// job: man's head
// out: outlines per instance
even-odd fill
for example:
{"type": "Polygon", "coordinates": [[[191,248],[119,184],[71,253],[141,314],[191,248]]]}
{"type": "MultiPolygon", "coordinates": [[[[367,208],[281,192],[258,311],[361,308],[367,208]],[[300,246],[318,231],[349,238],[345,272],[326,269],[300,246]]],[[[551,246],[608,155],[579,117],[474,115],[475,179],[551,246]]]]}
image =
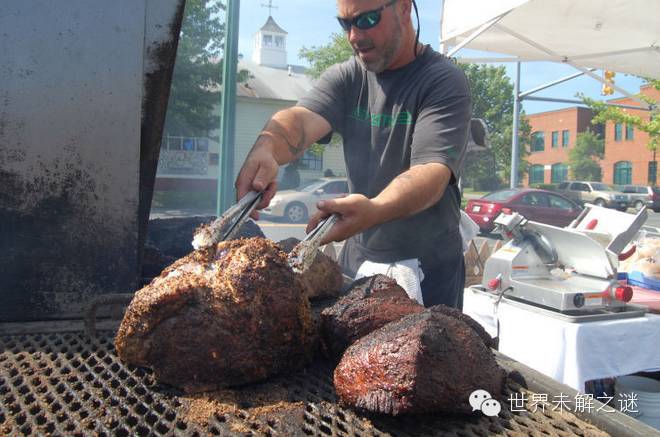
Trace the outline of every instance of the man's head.
{"type": "Polygon", "coordinates": [[[378,73],[388,69],[393,69],[401,67],[414,59],[414,51],[415,39],[410,15],[411,9],[411,0],[337,0],[339,20],[359,61],[367,70],[378,73]]]}

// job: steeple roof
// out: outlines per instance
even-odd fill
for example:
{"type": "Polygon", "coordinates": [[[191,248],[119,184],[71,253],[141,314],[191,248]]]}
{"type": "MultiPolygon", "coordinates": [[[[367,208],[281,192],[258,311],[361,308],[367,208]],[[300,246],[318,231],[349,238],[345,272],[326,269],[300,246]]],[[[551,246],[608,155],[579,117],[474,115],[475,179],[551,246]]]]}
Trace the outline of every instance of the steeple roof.
{"type": "Polygon", "coordinates": [[[260,31],[267,31],[285,34],[287,34],[287,32],[280,27],[274,20],[270,14],[265,24],[261,27],[260,31]]]}

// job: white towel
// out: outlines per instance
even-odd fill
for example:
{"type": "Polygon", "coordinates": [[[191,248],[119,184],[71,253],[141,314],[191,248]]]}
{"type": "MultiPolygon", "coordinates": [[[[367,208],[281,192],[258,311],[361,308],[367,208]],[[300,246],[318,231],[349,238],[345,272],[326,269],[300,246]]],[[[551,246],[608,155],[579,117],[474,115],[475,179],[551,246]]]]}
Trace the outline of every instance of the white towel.
{"type": "Polygon", "coordinates": [[[369,261],[365,261],[359,268],[355,278],[356,279],[377,274],[383,274],[395,280],[406,292],[410,299],[415,300],[423,306],[423,298],[421,288],[421,282],[424,278],[418,259],[407,259],[392,263],[377,263],[369,261]]]}
{"type": "Polygon", "coordinates": [[[468,214],[461,210],[460,213],[460,217],[459,228],[462,239],[462,246],[464,255],[468,250],[470,241],[474,239],[478,234],[480,230],[479,226],[468,216],[468,214]]]}

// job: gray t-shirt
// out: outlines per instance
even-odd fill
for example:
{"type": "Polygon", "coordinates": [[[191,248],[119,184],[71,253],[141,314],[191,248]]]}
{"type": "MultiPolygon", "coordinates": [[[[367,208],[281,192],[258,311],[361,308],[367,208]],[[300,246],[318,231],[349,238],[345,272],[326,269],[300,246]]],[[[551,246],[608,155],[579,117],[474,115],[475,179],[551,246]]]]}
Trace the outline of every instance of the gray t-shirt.
{"type": "MultiPolygon", "coordinates": [[[[390,262],[411,258],[418,258],[430,265],[437,265],[446,256],[460,255],[459,217],[460,195],[457,185],[463,166],[471,108],[471,100],[467,80],[463,72],[449,60],[428,46],[414,61],[401,68],[376,74],[366,71],[354,57],[343,63],[333,66],[324,73],[309,94],[300,100],[298,104],[324,117],[342,137],[350,193],[359,193],[371,198],[379,194],[394,178],[414,165],[436,162],[446,164],[453,173],[452,180],[440,201],[426,210],[408,218],[392,221],[369,229],[353,238],[351,244],[367,259],[377,262],[390,262]]],[[[347,270],[356,270],[357,264],[347,270]]]]}

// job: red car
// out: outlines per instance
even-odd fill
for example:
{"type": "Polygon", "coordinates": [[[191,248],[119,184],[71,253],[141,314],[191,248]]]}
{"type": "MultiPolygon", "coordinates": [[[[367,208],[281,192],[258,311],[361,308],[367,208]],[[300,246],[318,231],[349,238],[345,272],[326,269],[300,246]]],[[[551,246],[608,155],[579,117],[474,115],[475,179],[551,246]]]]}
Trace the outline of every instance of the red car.
{"type": "Polygon", "coordinates": [[[562,195],[550,191],[538,189],[506,189],[487,194],[479,199],[469,199],[465,211],[479,226],[482,232],[488,233],[494,230],[493,220],[505,209],[519,213],[527,219],[560,227],[568,226],[579,214],[582,208],[574,202],[562,195]]]}

